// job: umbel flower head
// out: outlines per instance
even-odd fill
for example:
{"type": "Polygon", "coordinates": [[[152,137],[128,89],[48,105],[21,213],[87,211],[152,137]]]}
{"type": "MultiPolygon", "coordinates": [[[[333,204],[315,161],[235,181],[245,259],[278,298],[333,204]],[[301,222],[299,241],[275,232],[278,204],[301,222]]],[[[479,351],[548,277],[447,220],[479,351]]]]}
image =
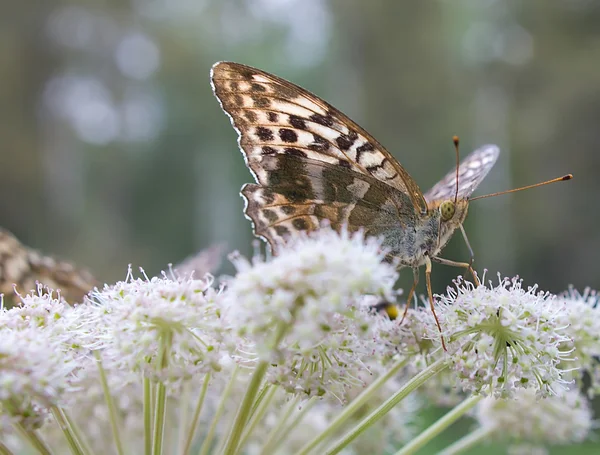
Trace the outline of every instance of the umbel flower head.
{"type": "Polygon", "coordinates": [[[564,361],[564,368],[570,370],[570,374],[581,385],[586,374],[589,379],[588,393],[591,397],[600,391],[600,344],[600,295],[588,288],[582,293],[572,289],[560,296],[558,300],[563,307],[562,317],[569,339],[564,344],[563,349],[574,349],[573,355],[564,361]]]}
{"type": "MultiPolygon", "coordinates": [[[[456,384],[465,391],[508,397],[520,388],[531,388],[543,396],[553,393],[555,385],[565,382],[562,378],[564,372],[557,365],[571,354],[571,349],[560,349],[567,340],[562,316],[562,307],[550,293],[538,292],[535,286],[526,290],[522,288],[522,282],[517,278],[512,279],[500,278],[498,286],[480,286],[476,288],[470,283],[458,280],[455,289],[449,288],[447,295],[439,297],[438,307],[444,335],[448,345],[448,353],[456,384]]],[[[431,322],[429,331],[431,339],[440,338],[431,322]]]]}
{"type": "Polygon", "coordinates": [[[364,374],[370,374],[362,361],[373,354],[372,331],[375,318],[362,304],[365,295],[376,295],[392,301],[397,273],[394,266],[384,261],[385,253],[377,239],[367,238],[360,232],[352,234],[344,230],[339,234],[327,227],[306,236],[301,236],[280,250],[278,256],[266,262],[256,258],[252,263],[238,256],[232,257],[238,273],[230,283],[226,294],[227,314],[236,332],[251,343],[245,350],[253,353],[245,357],[267,361],[272,365],[267,377],[269,381],[280,385],[290,392],[302,392],[310,396],[331,393],[340,397],[345,387],[364,383],[364,374]]]}
{"type": "Polygon", "coordinates": [[[172,385],[195,375],[220,370],[221,348],[228,332],[218,315],[220,294],[211,287],[212,278],[208,277],[204,280],[166,276],[140,279],[133,277],[130,268],[127,280],[91,293],[92,298],[100,315],[99,322],[104,328],[104,335],[96,348],[101,352],[104,366],[108,369],[124,369],[133,373],[143,372],[146,377],[172,385]]]}

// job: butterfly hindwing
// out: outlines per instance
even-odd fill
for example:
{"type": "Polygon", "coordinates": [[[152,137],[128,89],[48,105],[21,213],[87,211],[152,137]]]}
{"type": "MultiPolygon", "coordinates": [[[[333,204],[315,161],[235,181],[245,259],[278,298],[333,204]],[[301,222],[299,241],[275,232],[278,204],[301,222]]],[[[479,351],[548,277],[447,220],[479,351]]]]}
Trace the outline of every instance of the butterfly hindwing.
{"type": "Polygon", "coordinates": [[[251,67],[231,62],[219,62],[213,66],[211,77],[214,91],[224,110],[230,117],[239,135],[239,144],[245,155],[248,165],[259,184],[266,185],[265,158],[273,155],[307,158],[354,171],[376,179],[395,189],[407,194],[415,212],[424,213],[427,207],[425,200],[418,186],[406,171],[391,154],[368,133],[342,113],[315,95],[281,78],[251,67]]]}
{"type": "MultiPolygon", "coordinates": [[[[494,145],[486,145],[477,149],[470,154],[460,163],[458,171],[458,180],[459,184],[457,197],[459,200],[463,199],[467,199],[478,186],[494,165],[499,155],[500,151],[498,147],[494,145]]],[[[445,200],[453,200],[456,194],[456,169],[451,171],[425,194],[425,198],[430,206],[445,200]]]]}
{"type": "Polygon", "coordinates": [[[386,185],[372,177],[331,164],[305,158],[276,155],[265,157],[264,163],[265,180],[264,185],[249,184],[243,188],[242,194],[246,200],[245,214],[252,220],[255,234],[267,240],[274,251],[294,232],[315,230],[324,222],[328,222],[334,229],[338,229],[344,224],[352,231],[362,228],[373,235],[384,235],[388,227],[401,224],[399,217],[407,222],[414,222],[414,211],[408,196],[386,185]]]}

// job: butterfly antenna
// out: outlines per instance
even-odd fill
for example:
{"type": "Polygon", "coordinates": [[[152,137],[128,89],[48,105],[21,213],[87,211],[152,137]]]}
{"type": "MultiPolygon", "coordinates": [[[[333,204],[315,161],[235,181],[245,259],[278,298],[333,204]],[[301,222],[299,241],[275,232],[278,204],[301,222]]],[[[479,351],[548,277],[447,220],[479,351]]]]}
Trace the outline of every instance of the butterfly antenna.
{"type": "Polygon", "coordinates": [[[474,201],[474,200],[497,196],[501,195],[520,191],[542,186],[553,183],[570,180],[573,178],[573,174],[567,174],[567,175],[546,181],[514,189],[502,191],[490,194],[475,197],[470,199],[470,201],[474,201]]]}
{"type": "Polygon", "coordinates": [[[458,194],[459,188],[459,169],[460,165],[459,152],[459,137],[455,135],[453,137],[453,141],[455,149],[456,155],[456,189],[454,202],[456,206],[458,194]]]}

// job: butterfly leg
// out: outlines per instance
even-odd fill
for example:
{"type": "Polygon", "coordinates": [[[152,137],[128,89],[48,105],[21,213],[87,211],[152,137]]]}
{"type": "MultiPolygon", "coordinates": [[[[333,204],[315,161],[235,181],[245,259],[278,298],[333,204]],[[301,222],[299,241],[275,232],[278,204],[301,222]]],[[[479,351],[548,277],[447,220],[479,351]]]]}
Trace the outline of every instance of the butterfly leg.
{"type": "Polygon", "coordinates": [[[475,272],[470,263],[454,261],[438,257],[433,257],[432,260],[443,265],[451,266],[456,267],[463,268],[467,269],[472,276],[474,280],[474,282],[477,287],[481,285],[479,280],[475,273],[475,272]]]}
{"type": "Polygon", "coordinates": [[[413,268],[413,284],[409,292],[407,297],[405,309],[401,321],[400,319],[400,323],[401,325],[407,315],[409,307],[419,281],[419,269],[417,268],[413,268]]]}
{"type": "Polygon", "coordinates": [[[425,256],[426,274],[426,281],[428,297],[430,305],[431,310],[434,316],[435,321],[439,331],[440,331],[441,343],[444,351],[448,351],[447,350],[443,336],[441,335],[442,331],[441,326],[436,314],[434,306],[433,296],[431,282],[431,274],[432,264],[430,259],[428,255],[425,256]]]}

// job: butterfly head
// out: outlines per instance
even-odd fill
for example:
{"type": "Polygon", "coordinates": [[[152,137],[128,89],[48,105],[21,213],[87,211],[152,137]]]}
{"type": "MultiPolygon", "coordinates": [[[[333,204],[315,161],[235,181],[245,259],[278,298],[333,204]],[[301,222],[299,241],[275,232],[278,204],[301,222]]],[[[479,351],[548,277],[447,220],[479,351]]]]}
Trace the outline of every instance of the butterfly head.
{"type": "Polygon", "coordinates": [[[453,233],[464,221],[467,215],[468,207],[468,198],[463,198],[456,201],[449,199],[441,201],[436,204],[435,202],[430,203],[430,210],[438,216],[436,216],[439,220],[439,231],[437,248],[441,248],[446,245],[453,233]]]}

